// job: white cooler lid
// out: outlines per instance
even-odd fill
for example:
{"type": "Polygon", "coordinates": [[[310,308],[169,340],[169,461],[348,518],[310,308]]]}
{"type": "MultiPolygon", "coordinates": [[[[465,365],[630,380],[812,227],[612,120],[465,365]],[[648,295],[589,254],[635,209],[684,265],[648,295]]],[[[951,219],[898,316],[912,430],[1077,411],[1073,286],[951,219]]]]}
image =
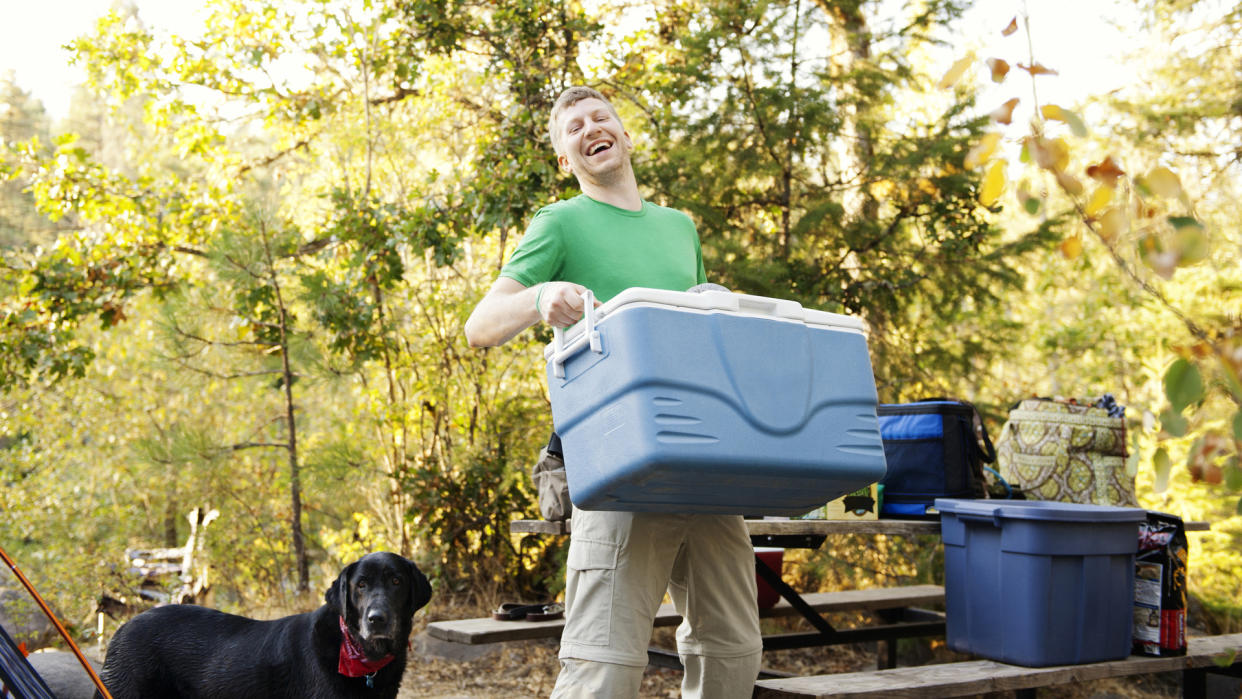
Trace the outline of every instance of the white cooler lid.
{"type": "MultiPolygon", "coordinates": [[[[632,287],[621,292],[595,310],[595,323],[600,323],[609,315],[628,308],[655,306],[702,313],[722,313],[794,322],[842,331],[865,334],[865,325],[860,318],[845,315],[804,308],[796,301],[771,298],[717,290],[712,290],[699,293],[636,287],[632,287]]],[[[580,321],[564,331],[564,343],[568,344],[584,331],[584,322],[580,321]]],[[[545,347],[545,358],[550,358],[555,351],[554,342],[545,347]]]]}

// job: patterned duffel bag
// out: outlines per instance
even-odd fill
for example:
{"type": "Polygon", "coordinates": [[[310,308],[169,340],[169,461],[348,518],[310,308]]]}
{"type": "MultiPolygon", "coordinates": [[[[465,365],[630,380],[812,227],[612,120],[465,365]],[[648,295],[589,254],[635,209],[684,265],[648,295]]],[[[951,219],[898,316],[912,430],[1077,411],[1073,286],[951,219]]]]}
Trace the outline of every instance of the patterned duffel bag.
{"type": "Polygon", "coordinates": [[[1009,414],[996,445],[998,466],[1002,477],[1011,484],[1020,487],[1028,498],[1087,504],[1136,507],[1134,473],[1128,473],[1125,418],[1109,416],[1108,409],[1059,400],[1029,399],[1020,402],[1009,414]]]}

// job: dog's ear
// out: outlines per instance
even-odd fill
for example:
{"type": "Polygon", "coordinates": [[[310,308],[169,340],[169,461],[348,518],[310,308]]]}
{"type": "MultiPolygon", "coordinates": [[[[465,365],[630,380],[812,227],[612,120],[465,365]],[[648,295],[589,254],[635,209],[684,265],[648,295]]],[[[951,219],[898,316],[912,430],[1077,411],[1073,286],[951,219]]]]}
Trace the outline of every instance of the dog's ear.
{"type": "Polygon", "coordinates": [[[325,591],[325,603],[348,623],[351,608],[350,591],[350,581],[358,563],[354,562],[347,566],[340,574],[335,582],[325,591]]]}
{"type": "Polygon", "coordinates": [[[405,559],[409,567],[410,579],[410,608],[411,617],[417,610],[427,605],[432,595],[432,589],[427,578],[413,561],[405,559]]]}

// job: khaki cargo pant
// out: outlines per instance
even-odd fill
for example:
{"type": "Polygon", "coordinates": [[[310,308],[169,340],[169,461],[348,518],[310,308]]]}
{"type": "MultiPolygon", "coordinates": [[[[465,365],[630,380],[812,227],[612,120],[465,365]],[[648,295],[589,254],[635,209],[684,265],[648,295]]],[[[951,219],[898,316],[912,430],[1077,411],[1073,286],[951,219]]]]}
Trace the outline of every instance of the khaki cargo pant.
{"type": "Polygon", "coordinates": [[[559,654],[562,667],[552,697],[560,699],[637,698],[655,617],[666,589],[683,619],[676,633],[678,652],[686,669],[681,692],[684,698],[726,699],[750,697],[760,665],[762,644],[757,611],[753,548],[741,516],[581,511],[574,507],[566,586],[567,617],[559,654]]]}

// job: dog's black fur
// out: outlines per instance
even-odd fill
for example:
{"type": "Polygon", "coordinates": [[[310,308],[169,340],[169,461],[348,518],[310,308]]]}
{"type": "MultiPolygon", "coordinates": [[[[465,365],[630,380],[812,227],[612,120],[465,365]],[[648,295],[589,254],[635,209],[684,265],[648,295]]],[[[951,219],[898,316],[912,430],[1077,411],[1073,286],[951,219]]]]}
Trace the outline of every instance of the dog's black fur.
{"type": "Polygon", "coordinates": [[[344,698],[393,699],[397,694],[406,663],[413,614],[431,599],[430,583],[413,562],[392,553],[373,553],[346,567],[325,594],[325,604],[314,611],[269,621],[258,621],[191,605],[172,605],[145,611],[121,627],[109,645],[101,675],[114,699],[199,698],[221,699],[258,697],[312,699],[344,698]],[[392,654],[393,660],[373,674],[371,688],[364,677],[347,677],[337,672],[342,638],[338,620],[342,617],[369,661],[392,654]]]}

